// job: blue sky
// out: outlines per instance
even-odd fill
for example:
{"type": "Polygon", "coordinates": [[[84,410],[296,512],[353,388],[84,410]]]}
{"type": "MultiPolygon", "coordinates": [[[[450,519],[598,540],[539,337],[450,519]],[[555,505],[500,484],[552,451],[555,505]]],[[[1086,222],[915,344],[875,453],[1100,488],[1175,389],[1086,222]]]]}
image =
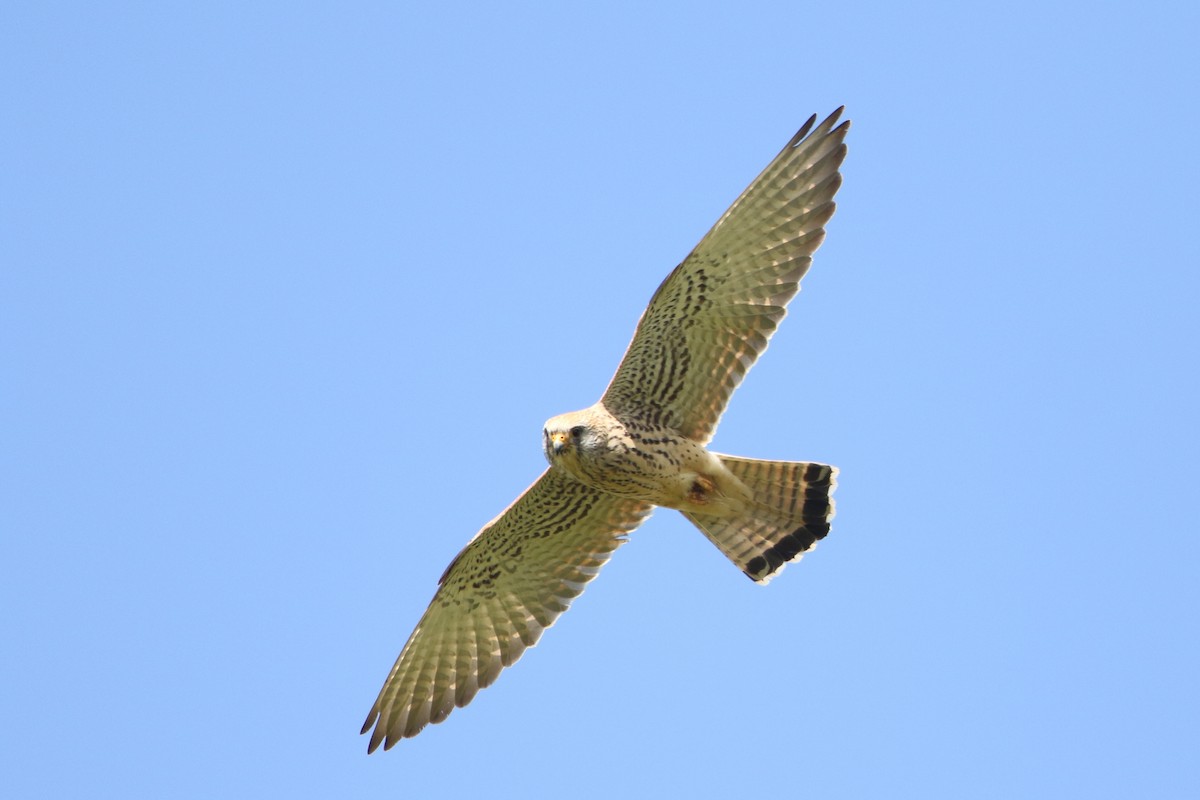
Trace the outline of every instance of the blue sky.
{"type": "Polygon", "coordinates": [[[1198,12],[1188,4],[744,3],[407,8],[405,4],[8,4],[0,14],[0,636],[0,764],[8,796],[246,796],[733,797],[1180,797],[1200,791],[1197,485],[1197,244],[1198,12]],[[450,557],[541,471],[541,423],[599,397],[651,292],[805,119],[844,104],[853,123],[838,212],[790,315],[734,400],[713,445],[723,453],[832,462],[842,469],[835,529],[816,551],[764,589],[750,583],[675,512],[658,511],[534,650],[467,708],[389,752],[368,757],[357,729],[450,557]]]}

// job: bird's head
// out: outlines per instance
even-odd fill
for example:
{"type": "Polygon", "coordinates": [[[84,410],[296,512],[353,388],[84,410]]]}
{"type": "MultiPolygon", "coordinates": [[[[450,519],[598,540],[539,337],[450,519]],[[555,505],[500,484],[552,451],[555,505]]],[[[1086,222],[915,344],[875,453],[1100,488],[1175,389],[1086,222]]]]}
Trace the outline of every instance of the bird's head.
{"type": "Polygon", "coordinates": [[[557,416],[547,421],[543,433],[543,447],[546,458],[552,464],[561,464],[571,471],[571,466],[577,463],[601,444],[586,411],[579,411],[557,416]]]}

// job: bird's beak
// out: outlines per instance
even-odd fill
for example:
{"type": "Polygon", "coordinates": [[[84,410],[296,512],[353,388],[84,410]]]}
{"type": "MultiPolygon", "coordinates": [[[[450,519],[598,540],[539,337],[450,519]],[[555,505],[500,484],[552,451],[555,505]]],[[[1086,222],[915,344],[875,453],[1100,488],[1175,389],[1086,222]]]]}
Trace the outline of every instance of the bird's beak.
{"type": "Polygon", "coordinates": [[[550,443],[552,451],[554,455],[559,455],[566,446],[567,445],[568,437],[566,433],[559,431],[560,432],[555,432],[550,435],[550,443]]]}

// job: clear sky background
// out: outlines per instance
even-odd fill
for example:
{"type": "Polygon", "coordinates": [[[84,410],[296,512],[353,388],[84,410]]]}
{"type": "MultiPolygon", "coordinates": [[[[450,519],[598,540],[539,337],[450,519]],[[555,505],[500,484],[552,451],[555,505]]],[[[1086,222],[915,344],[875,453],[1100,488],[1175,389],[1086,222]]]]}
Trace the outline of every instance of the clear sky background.
{"type": "Polygon", "coordinates": [[[187,797],[1181,797],[1200,793],[1197,471],[1199,14],[1194,3],[686,3],[562,4],[62,3],[8,3],[0,13],[0,770],[4,796],[187,797]],[[542,470],[541,423],[598,398],[654,288],[807,117],[845,104],[853,123],[838,212],[790,315],[727,412],[713,447],[744,456],[823,460],[842,468],[833,534],[765,589],[751,584],[675,512],[658,511],[523,662],[443,724],[369,759],[357,729],[450,558],[542,470]]]}

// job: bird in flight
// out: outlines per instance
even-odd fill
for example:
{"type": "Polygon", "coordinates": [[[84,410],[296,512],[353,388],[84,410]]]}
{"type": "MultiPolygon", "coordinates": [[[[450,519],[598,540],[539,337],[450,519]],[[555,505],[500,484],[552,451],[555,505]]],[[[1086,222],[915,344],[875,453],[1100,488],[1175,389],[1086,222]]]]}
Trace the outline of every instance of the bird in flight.
{"type": "Polygon", "coordinates": [[[840,108],[817,126],[812,116],[659,287],[642,316],[627,351],[603,397],[589,408],[550,418],[543,431],[543,448],[550,467],[511,505],[483,528],[447,566],[431,603],[395,662],[361,730],[372,731],[367,752],[413,736],[467,703],[534,644],[656,505],[678,510],[750,578],[763,584],[829,533],[837,468],[818,463],[767,461],[717,454],[706,448],[731,395],[775,331],[825,235],[824,227],[834,211],[849,122],[838,123],[840,108]]]}

